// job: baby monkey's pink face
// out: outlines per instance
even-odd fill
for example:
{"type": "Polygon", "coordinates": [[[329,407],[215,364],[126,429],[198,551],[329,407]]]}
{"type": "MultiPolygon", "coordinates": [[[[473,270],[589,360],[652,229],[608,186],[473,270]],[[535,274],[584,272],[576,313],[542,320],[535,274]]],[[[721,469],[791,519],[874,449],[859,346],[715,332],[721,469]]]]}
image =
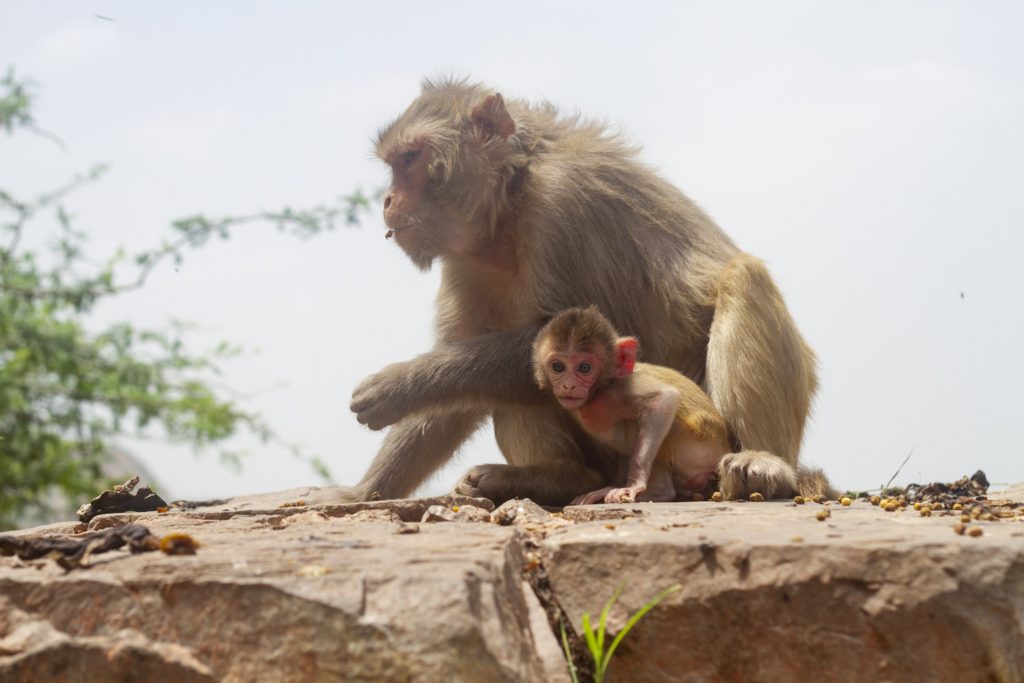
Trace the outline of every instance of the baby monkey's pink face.
{"type": "Polygon", "coordinates": [[[551,352],[546,357],[544,368],[548,381],[555,396],[562,407],[569,409],[578,409],[587,403],[602,374],[602,361],[600,357],[587,351],[565,353],[551,352]]]}

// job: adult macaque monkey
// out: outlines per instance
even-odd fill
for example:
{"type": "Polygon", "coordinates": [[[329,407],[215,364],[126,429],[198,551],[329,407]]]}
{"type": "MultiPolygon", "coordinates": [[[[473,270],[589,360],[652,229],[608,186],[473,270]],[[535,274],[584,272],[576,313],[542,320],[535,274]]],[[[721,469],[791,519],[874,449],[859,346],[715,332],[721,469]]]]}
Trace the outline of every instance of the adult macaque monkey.
{"type": "Polygon", "coordinates": [[[638,341],[631,337],[620,337],[610,323],[595,307],[569,309],[559,314],[540,331],[533,345],[534,376],[540,388],[553,394],[560,405],[571,413],[589,436],[629,459],[627,469],[614,483],[625,481],[625,486],[607,486],[575,498],[572,504],[611,503],[689,499],[697,492],[710,495],[721,458],[729,452],[728,426],[709,398],[693,381],[667,367],[637,363],[638,341]]]}
{"type": "Polygon", "coordinates": [[[394,240],[422,270],[441,259],[442,281],[437,300],[435,349],[370,376],[354,390],[351,406],[359,421],[375,430],[394,425],[363,480],[334,497],[345,499],[405,497],[439,467],[490,414],[507,465],[474,466],[456,485],[456,492],[501,501],[518,495],[556,506],[610,483],[608,451],[589,437],[532,382],[531,343],[544,322],[565,308],[595,304],[618,329],[628,329],[643,339],[648,360],[688,375],[706,391],[730,427],[735,452],[722,459],[720,489],[729,498],[760,490],[765,496],[819,492],[826,484],[820,476],[792,477],[816,381],[814,355],[798,332],[782,298],[762,262],[742,252],[692,201],[637,160],[635,150],[597,123],[559,115],[552,105],[510,101],[480,85],[451,80],[424,83],[420,96],[378,136],[376,152],[392,169],[392,183],[384,199],[384,218],[394,240]]]}

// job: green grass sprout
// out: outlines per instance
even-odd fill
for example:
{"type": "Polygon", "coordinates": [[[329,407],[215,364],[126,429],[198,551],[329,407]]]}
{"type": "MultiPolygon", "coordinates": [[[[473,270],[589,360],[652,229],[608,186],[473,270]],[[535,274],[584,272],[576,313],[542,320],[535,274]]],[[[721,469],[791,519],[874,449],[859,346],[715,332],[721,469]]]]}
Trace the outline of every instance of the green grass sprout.
{"type": "MultiPolygon", "coordinates": [[[[621,594],[624,585],[620,584],[602,610],[596,630],[592,625],[589,612],[584,612],[582,616],[582,630],[588,649],[595,664],[594,683],[603,683],[611,658],[619,645],[636,623],[667,596],[682,589],[681,584],[674,584],[664,589],[630,616],[626,623],[606,648],[607,621],[611,610],[621,594]]],[[[563,624],[561,632],[564,651],[573,683],[579,683],[567,635],[563,624]]]]}

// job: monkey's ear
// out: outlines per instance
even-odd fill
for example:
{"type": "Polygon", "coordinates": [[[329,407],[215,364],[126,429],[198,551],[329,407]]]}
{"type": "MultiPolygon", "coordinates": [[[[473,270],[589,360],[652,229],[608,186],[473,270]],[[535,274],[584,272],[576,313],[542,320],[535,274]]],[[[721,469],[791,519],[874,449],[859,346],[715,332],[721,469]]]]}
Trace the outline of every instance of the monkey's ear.
{"type": "Polygon", "coordinates": [[[496,93],[488,96],[474,108],[471,114],[472,122],[491,135],[506,138],[516,131],[515,123],[506,109],[502,96],[496,93]]]}
{"type": "Polygon", "coordinates": [[[615,378],[623,378],[629,376],[634,371],[639,347],[638,341],[632,337],[624,337],[617,340],[616,344],[615,363],[615,378]]]}

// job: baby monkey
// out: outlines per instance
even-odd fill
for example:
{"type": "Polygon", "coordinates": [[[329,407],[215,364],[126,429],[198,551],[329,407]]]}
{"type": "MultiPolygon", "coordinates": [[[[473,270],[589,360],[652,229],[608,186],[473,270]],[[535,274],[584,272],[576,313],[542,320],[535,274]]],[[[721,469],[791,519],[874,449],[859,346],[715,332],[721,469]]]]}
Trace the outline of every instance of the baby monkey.
{"type": "Polygon", "coordinates": [[[637,362],[638,344],[636,338],[619,336],[609,321],[594,307],[565,309],[539,332],[533,344],[534,377],[542,390],[551,390],[561,406],[569,410],[589,436],[628,457],[625,487],[606,487],[577,497],[571,504],[619,503],[636,501],[669,501],[698,492],[709,494],[722,457],[730,451],[727,425],[709,398],[692,380],[669,368],[637,362]]]}

